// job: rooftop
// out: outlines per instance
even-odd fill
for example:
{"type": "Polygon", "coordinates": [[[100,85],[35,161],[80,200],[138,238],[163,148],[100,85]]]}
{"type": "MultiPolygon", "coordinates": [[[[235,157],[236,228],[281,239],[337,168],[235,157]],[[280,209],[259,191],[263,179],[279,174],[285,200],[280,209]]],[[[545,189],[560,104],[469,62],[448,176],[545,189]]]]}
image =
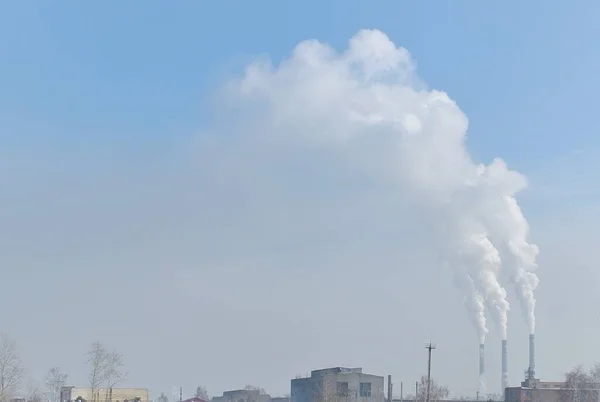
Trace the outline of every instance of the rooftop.
{"type": "Polygon", "coordinates": [[[343,374],[358,373],[362,373],[362,368],[360,367],[356,368],[336,367],[332,367],[334,368],[328,368],[316,370],[311,371],[311,377],[321,376],[330,373],[343,374]]]}

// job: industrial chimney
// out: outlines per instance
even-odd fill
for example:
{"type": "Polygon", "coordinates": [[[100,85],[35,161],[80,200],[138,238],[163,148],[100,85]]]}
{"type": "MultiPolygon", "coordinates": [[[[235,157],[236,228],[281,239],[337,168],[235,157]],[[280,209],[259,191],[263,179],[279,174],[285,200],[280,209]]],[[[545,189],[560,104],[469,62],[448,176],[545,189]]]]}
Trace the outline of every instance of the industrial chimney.
{"type": "Polygon", "coordinates": [[[479,346],[479,372],[480,380],[484,375],[484,345],[482,342],[479,346]]]}
{"type": "Polygon", "coordinates": [[[504,396],[505,390],[508,386],[508,376],[507,355],[507,342],[506,340],[502,340],[502,353],[501,357],[502,365],[502,393],[504,396]]]}
{"type": "Polygon", "coordinates": [[[392,402],[393,400],[393,391],[392,376],[390,375],[388,375],[388,383],[387,402],[392,402]]]}
{"type": "Polygon", "coordinates": [[[534,379],[535,375],[535,338],[534,334],[530,334],[529,337],[529,377],[534,379]]]}

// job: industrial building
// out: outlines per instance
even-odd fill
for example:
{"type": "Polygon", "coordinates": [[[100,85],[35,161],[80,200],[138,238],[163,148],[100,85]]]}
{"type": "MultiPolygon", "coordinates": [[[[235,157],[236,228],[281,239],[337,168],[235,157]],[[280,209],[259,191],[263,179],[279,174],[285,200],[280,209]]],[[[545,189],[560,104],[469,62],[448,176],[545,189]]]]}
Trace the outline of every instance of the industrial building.
{"type": "Polygon", "coordinates": [[[355,401],[368,402],[383,402],[385,398],[384,387],[384,377],[362,373],[362,368],[354,368],[336,367],[312,371],[310,377],[291,379],[291,402],[351,402],[355,401]]]}
{"type": "Polygon", "coordinates": [[[584,387],[575,388],[571,387],[565,382],[543,382],[538,379],[529,378],[522,382],[520,387],[508,387],[505,391],[505,402],[598,402],[600,395],[600,384],[589,384],[584,387]]]}
{"type": "Polygon", "coordinates": [[[76,401],[95,402],[149,402],[149,394],[148,389],[142,388],[125,388],[99,389],[95,390],[94,395],[92,395],[92,389],[88,387],[80,387],[68,386],[61,389],[61,402],[72,402],[76,401]]]}
{"type": "MultiPolygon", "coordinates": [[[[463,398],[459,399],[444,399],[432,400],[432,402],[502,402],[500,401],[495,401],[491,399],[487,399],[483,398],[479,399],[474,398],[472,399],[466,399],[463,398]]],[[[413,399],[393,399],[393,402],[420,402],[424,402],[421,398],[421,400],[417,399],[417,401],[413,399]]]]}
{"type": "Polygon", "coordinates": [[[259,389],[241,389],[239,390],[235,390],[227,391],[223,392],[222,396],[217,396],[212,398],[210,402],[271,402],[271,395],[261,393],[259,389]]]}
{"type": "MultiPolygon", "coordinates": [[[[529,366],[525,373],[525,379],[519,387],[504,387],[504,398],[505,402],[598,402],[600,395],[600,384],[596,383],[588,383],[577,386],[564,382],[545,382],[541,381],[535,377],[535,338],[534,334],[529,334],[529,366]]],[[[503,343],[503,360],[505,360],[506,349],[503,343]]]]}

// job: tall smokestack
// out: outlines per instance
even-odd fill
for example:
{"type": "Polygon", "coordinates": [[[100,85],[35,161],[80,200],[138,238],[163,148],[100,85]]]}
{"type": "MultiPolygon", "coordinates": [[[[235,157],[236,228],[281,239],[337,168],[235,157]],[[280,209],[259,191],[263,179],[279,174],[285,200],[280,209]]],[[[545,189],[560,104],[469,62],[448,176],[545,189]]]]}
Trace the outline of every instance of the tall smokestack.
{"type": "Polygon", "coordinates": [[[388,398],[387,397],[388,402],[392,402],[393,400],[393,393],[392,376],[390,375],[388,375],[388,390],[387,394],[388,398]]]}
{"type": "Polygon", "coordinates": [[[508,386],[508,376],[507,355],[507,340],[502,340],[502,353],[501,357],[502,363],[502,396],[503,394],[504,396],[505,390],[508,386]]]}
{"type": "Polygon", "coordinates": [[[534,334],[530,334],[529,337],[529,377],[534,378],[535,376],[535,338],[534,334]]]}
{"type": "Polygon", "coordinates": [[[485,371],[484,368],[484,345],[482,342],[479,346],[479,375],[481,381],[482,379],[485,371]]]}

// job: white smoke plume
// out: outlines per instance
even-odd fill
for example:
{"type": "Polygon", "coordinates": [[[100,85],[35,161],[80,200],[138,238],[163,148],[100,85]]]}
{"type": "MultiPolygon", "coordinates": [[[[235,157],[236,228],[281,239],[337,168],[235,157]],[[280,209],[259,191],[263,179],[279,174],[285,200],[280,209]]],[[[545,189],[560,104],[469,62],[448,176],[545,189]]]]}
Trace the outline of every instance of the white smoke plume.
{"type": "Polygon", "coordinates": [[[466,259],[473,262],[467,265],[470,267],[470,274],[474,281],[479,292],[484,295],[486,304],[489,310],[492,314],[500,330],[502,339],[507,339],[507,326],[509,306],[506,290],[499,285],[498,278],[501,263],[500,256],[498,251],[485,234],[472,234],[466,241],[464,253],[466,259]]]}
{"type": "Polygon", "coordinates": [[[523,214],[514,197],[506,195],[503,199],[507,214],[508,221],[504,222],[504,227],[506,228],[505,239],[509,250],[514,257],[514,279],[526,316],[527,323],[531,334],[535,333],[535,306],[536,302],[534,292],[540,282],[535,272],[537,265],[536,259],[539,253],[539,248],[534,244],[530,244],[527,240],[529,233],[529,226],[523,214]]]}
{"type": "Polygon", "coordinates": [[[537,265],[536,261],[539,251],[537,245],[528,243],[529,227],[515,198],[507,194],[502,199],[499,210],[502,211],[502,215],[496,215],[494,221],[497,233],[511,257],[509,263],[504,265],[511,268],[512,276],[526,320],[530,334],[535,333],[535,307],[536,301],[534,293],[540,281],[535,272],[537,265]]]}
{"type": "Polygon", "coordinates": [[[538,248],[527,243],[527,225],[513,197],[527,185],[520,173],[509,170],[499,158],[487,166],[474,163],[465,146],[468,119],[446,93],[426,88],[415,74],[416,66],[407,50],[397,46],[382,32],[375,30],[361,30],[350,40],[348,49],[341,53],[322,43],[312,40],[300,43],[289,58],[276,66],[265,60],[254,62],[246,70],[244,76],[227,87],[223,95],[228,106],[234,101],[235,113],[243,112],[239,131],[259,144],[275,144],[275,149],[320,149],[351,162],[377,179],[401,190],[405,198],[429,218],[455,271],[455,279],[463,295],[481,341],[487,332],[484,310],[485,304],[497,321],[505,339],[508,304],[505,290],[497,283],[500,264],[497,241],[514,257],[514,277],[533,323],[533,292],[538,280],[532,273],[538,248]]]}
{"type": "Polygon", "coordinates": [[[467,310],[469,318],[477,330],[478,339],[480,344],[484,344],[486,336],[489,331],[487,327],[487,321],[485,315],[485,299],[477,289],[473,280],[467,271],[459,268],[455,268],[454,276],[455,284],[464,296],[463,297],[463,303],[467,310]]]}
{"type": "Polygon", "coordinates": [[[529,226],[515,198],[516,194],[526,186],[526,180],[515,172],[508,172],[503,161],[497,159],[486,169],[480,169],[481,175],[481,193],[479,214],[482,220],[491,230],[493,240],[503,250],[504,258],[503,267],[509,270],[511,274],[511,278],[515,285],[530,334],[535,333],[535,306],[536,302],[534,292],[539,284],[539,280],[535,272],[537,268],[537,258],[540,250],[536,245],[528,242],[529,232],[529,226]]]}

